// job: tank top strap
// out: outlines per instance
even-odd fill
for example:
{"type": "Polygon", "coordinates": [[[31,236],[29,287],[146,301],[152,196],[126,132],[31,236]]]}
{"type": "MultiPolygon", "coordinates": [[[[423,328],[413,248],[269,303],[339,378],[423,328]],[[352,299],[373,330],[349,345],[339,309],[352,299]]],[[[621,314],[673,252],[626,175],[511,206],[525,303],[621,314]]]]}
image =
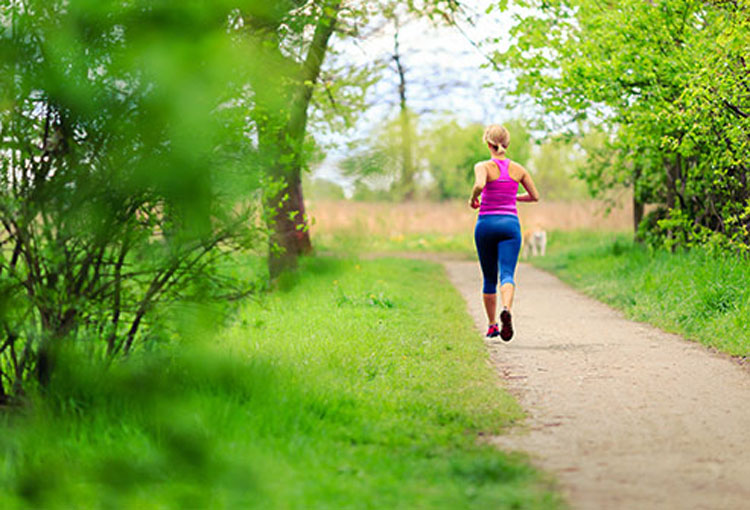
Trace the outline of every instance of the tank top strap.
{"type": "Polygon", "coordinates": [[[498,180],[506,180],[510,178],[509,173],[509,166],[510,160],[506,158],[502,160],[497,159],[493,159],[493,160],[500,170],[500,174],[498,180]]]}

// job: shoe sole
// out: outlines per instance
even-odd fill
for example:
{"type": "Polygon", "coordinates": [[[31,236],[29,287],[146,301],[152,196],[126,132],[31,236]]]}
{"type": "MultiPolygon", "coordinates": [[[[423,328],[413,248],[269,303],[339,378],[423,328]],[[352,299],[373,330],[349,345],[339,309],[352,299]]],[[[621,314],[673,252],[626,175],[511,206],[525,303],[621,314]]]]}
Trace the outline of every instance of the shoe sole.
{"type": "Polygon", "coordinates": [[[507,310],[503,310],[500,315],[502,326],[500,331],[500,335],[501,339],[507,342],[511,340],[513,336],[513,331],[511,314],[507,310]]]}

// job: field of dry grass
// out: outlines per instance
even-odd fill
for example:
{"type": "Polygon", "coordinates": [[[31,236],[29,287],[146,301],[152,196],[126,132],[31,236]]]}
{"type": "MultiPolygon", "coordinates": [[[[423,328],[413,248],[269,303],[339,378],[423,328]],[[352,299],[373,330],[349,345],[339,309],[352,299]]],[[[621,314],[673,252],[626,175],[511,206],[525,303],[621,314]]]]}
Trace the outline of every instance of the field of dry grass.
{"type": "MultiPolygon", "coordinates": [[[[312,236],[343,235],[361,236],[368,235],[389,238],[422,234],[449,236],[460,235],[473,231],[476,215],[464,202],[443,202],[373,203],[346,201],[316,201],[308,204],[308,212],[313,219],[312,236]]],[[[518,204],[519,212],[523,229],[540,228],[546,230],[594,230],[623,231],[632,228],[632,209],[629,204],[618,207],[607,213],[604,202],[594,200],[582,202],[541,202],[534,204],[518,204]]]]}

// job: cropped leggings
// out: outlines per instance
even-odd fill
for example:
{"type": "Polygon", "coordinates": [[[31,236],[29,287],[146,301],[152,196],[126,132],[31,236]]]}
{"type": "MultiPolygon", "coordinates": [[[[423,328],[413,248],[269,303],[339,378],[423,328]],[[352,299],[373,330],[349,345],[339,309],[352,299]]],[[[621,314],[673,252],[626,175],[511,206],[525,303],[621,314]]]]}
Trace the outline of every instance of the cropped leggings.
{"type": "Polygon", "coordinates": [[[475,241],[484,280],[483,293],[488,294],[495,294],[498,280],[498,268],[500,273],[500,285],[508,283],[515,285],[514,276],[522,240],[519,221],[517,216],[507,214],[479,215],[475,229],[475,241]]]}

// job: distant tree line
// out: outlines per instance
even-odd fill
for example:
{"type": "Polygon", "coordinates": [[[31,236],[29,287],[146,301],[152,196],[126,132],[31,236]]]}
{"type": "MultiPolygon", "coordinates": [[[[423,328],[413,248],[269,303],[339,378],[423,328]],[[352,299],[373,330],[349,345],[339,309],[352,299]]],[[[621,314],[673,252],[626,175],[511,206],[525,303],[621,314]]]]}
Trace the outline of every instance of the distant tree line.
{"type": "MultiPolygon", "coordinates": [[[[462,122],[454,118],[421,119],[415,118],[412,123],[414,146],[414,174],[422,180],[415,183],[403,178],[402,124],[399,118],[387,119],[366,133],[366,140],[357,140],[353,145],[350,154],[339,163],[342,174],[353,181],[353,200],[401,201],[416,198],[435,200],[465,199],[474,177],[474,164],[489,158],[488,150],[482,141],[485,125],[462,122]]],[[[502,123],[510,130],[511,141],[507,156],[531,170],[540,189],[544,190],[546,200],[580,200],[590,196],[577,177],[586,165],[587,155],[600,150],[601,140],[593,134],[574,141],[561,137],[536,138],[526,121],[519,119],[509,119],[502,123]]],[[[333,196],[330,182],[324,189],[321,183],[311,191],[333,196]]]]}

